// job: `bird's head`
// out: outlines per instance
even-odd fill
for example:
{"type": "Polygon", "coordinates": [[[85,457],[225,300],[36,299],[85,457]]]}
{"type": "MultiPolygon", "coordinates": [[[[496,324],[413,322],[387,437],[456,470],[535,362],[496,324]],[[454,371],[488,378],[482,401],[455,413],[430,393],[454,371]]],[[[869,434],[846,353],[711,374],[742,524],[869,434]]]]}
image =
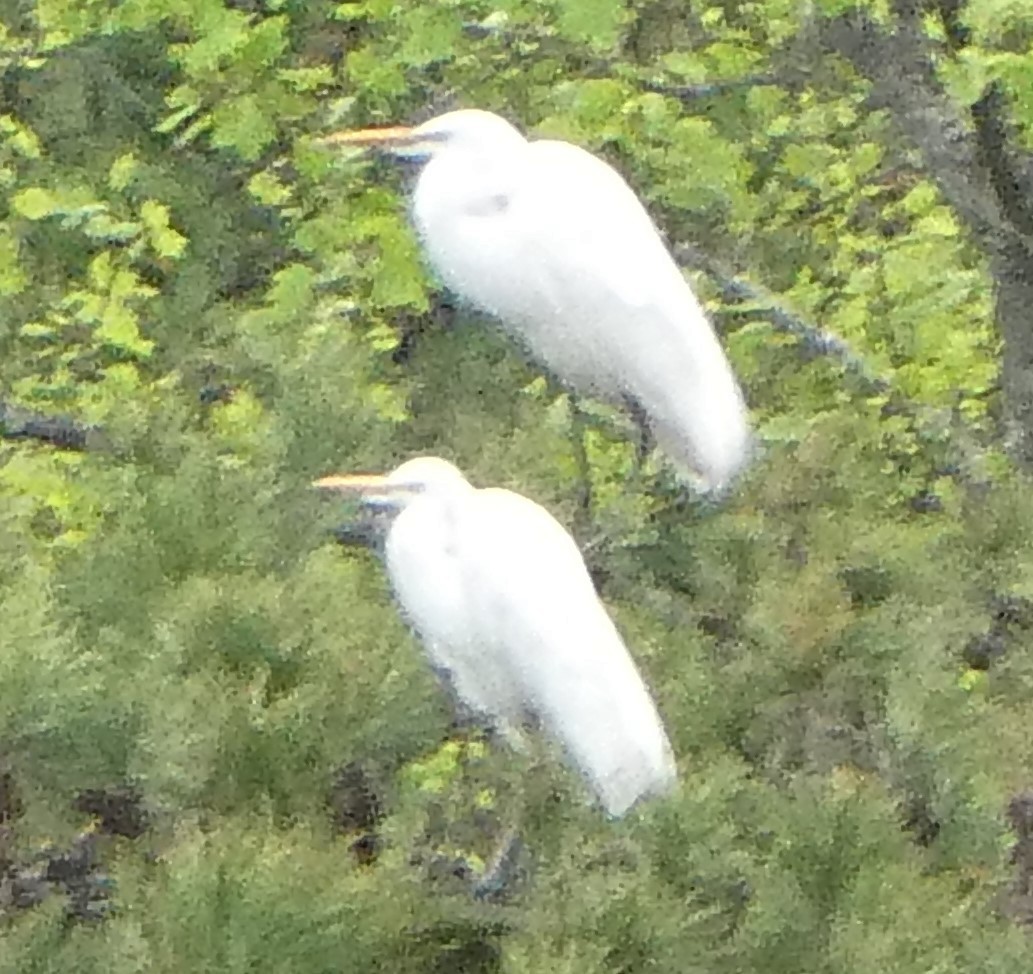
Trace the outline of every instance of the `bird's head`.
{"type": "Polygon", "coordinates": [[[502,117],[487,111],[472,109],[461,109],[437,116],[417,126],[397,126],[344,131],[332,134],[319,141],[326,145],[380,150],[397,157],[424,162],[446,149],[458,148],[474,150],[485,149],[495,150],[509,146],[517,147],[526,141],[519,131],[502,117]]]}
{"type": "Polygon", "coordinates": [[[364,507],[382,511],[399,512],[420,496],[430,492],[440,493],[470,486],[462,474],[454,465],[438,457],[418,457],[405,462],[388,474],[342,474],[327,476],[313,482],[314,487],[358,500],[364,507]]]}

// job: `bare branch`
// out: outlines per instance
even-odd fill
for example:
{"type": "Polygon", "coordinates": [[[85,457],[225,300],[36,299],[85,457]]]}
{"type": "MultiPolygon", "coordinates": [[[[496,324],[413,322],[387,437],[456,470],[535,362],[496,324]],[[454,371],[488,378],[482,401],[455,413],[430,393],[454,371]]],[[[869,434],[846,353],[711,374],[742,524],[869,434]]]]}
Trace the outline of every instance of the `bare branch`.
{"type": "Polygon", "coordinates": [[[865,388],[874,395],[891,392],[891,383],[884,377],[874,374],[865,359],[854,350],[845,339],[810,322],[788,309],[772,293],[737,276],[729,269],[691,244],[679,243],[673,248],[676,259],[682,266],[703,271],[717,284],[724,300],[735,303],[749,302],[761,305],[765,316],[779,332],[794,336],[806,350],[812,353],[837,359],[848,373],[858,377],[865,388]]]}
{"type": "Polygon", "coordinates": [[[781,85],[784,81],[774,74],[762,74],[727,80],[693,84],[670,84],[645,80],[638,85],[642,90],[675,98],[686,104],[703,99],[717,97],[738,91],[759,87],[781,85]]]}
{"type": "Polygon", "coordinates": [[[838,361],[846,372],[856,378],[866,394],[886,396],[883,414],[907,417],[917,439],[945,456],[939,472],[972,490],[982,489],[987,481],[984,459],[985,453],[972,431],[960,423],[951,409],[926,405],[908,397],[895,386],[891,379],[874,373],[865,358],[853,349],[845,339],[814,324],[784,306],[776,295],[737,276],[726,267],[691,244],[680,243],[673,246],[674,255],[681,266],[702,271],[717,285],[724,299],[732,303],[749,302],[768,320],[777,331],[794,336],[808,352],[830,357],[838,361]]]}

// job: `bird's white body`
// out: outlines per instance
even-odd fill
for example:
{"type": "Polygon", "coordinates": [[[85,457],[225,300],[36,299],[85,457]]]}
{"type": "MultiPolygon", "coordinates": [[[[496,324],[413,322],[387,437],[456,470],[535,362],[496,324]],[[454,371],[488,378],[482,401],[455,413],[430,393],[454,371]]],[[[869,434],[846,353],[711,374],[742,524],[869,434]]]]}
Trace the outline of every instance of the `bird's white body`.
{"type": "Polygon", "coordinates": [[[519,744],[521,728],[530,718],[560,744],[610,815],[620,816],[641,798],[669,790],[677,780],[672,748],[648,690],[596,591],[574,539],[544,508],[519,494],[501,489],[475,489],[455,467],[435,458],[419,458],[402,465],[384,481],[409,492],[386,538],[386,564],[396,597],[436,668],[445,672],[462,702],[487,717],[510,741],[519,744]]]}
{"type": "Polygon", "coordinates": [[[638,198],[614,169],[585,150],[561,141],[528,141],[506,121],[488,112],[466,110],[440,116],[411,131],[428,158],[418,180],[413,199],[413,217],[430,262],[446,286],[473,305],[497,317],[505,329],[568,388],[618,404],[631,403],[645,415],[661,450],[709,490],[727,484],[747,461],[751,442],[747,413],[740,387],[714,330],[638,198]]]}

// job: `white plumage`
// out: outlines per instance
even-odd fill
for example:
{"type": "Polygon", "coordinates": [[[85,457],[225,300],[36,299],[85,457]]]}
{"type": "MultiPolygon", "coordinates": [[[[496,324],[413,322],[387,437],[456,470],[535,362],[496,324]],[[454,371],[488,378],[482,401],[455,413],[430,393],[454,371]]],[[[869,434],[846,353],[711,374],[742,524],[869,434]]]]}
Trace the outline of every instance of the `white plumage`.
{"type": "Polygon", "coordinates": [[[462,110],[442,115],[414,128],[373,129],[330,136],[329,142],[383,146],[394,154],[426,160],[415,188],[412,213],[429,260],[444,283],[465,300],[494,316],[550,372],[572,391],[631,406],[645,416],[658,444],[678,467],[707,490],[725,486],[746,463],[752,442],[741,389],[710,322],[637,197],[614,168],[582,149],[562,141],[529,141],[501,117],[484,111],[462,110]]]}
{"type": "Polygon", "coordinates": [[[464,704],[487,717],[508,740],[520,747],[522,728],[530,718],[561,745],[609,815],[621,816],[639,799],[671,789],[677,777],[671,746],[648,690],[596,592],[575,541],[543,507],[517,493],[497,488],[475,489],[454,466],[438,458],[417,458],[401,465],[388,476],[330,477],[316,482],[319,487],[360,495],[365,503],[397,512],[386,536],[386,566],[403,613],[416,630],[435,668],[444,672],[464,704]]]}

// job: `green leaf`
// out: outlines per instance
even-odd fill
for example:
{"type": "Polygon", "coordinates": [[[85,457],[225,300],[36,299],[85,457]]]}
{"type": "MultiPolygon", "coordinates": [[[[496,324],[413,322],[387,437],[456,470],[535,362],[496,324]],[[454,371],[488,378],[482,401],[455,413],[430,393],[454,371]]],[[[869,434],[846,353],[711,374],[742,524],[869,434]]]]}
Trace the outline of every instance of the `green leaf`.
{"type": "Polygon", "coordinates": [[[182,256],[187,244],[187,238],[169,226],[169,209],[165,205],[153,200],[147,200],[141,205],[140,216],[146,230],[151,246],[160,257],[176,259],[182,256]]]}
{"type": "Polygon", "coordinates": [[[23,123],[11,115],[0,115],[0,132],[4,137],[5,143],[19,155],[28,159],[39,159],[41,155],[41,148],[39,140],[35,133],[23,123]]]}
{"type": "Polygon", "coordinates": [[[225,61],[229,61],[247,44],[252,30],[248,17],[244,13],[217,5],[205,5],[199,8],[202,13],[201,35],[194,43],[175,45],[169,51],[179,61],[188,77],[201,79],[215,74],[225,61]]]}
{"type": "Polygon", "coordinates": [[[399,61],[387,58],[371,47],[363,47],[348,52],[345,63],[350,84],[372,95],[383,97],[404,94],[408,87],[403,64],[399,61]]]}
{"type": "Polygon", "coordinates": [[[271,206],[279,206],[286,202],[291,196],[291,189],[277,178],[274,174],[268,171],[263,171],[252,177],[248,183],[248,189],[252,196],[261,203],[271,206]]]}
{"type": "Polygon", "coordinates": [[[19,240],[5,227],[0,230],[0,296],[6,296],[18,293],[23,290],[27,282],[26,277],[19,258],[19,240]]]}
{"type": "Polygon", "coordinates": [[[309,68],[282,68],[276,72],[276,77],[282,81],[290,88],[299,92],[309,92],[333,85],[334,78],[332,70],[326,64],[309,68]]]}
{"type": "Polygon", "coordinates": [[[198,91],[190,85],[179,85],[166,95],[165,99],[166,103],[172,110],[163,120],[153,127],[153,131],[162,134],[170,133],[181,126],[186,121],[192,118],[202,110],[204,100],[198,91]]]}
{"type": "Polygon", "coordinates": [[[153,131],[160,134],[166,134],[171,132],[178,128],[183,122],[195,116],[201,109],[201,103],[184,106],[167,115],[163,120],[153,127],[153,131]]]}
{"type": "Polygon", "coordinates": [[[256,69],[270,66],[280,58],[287,46],[285,31],[289,20],[283,15],[264,18],[252,27],[247,38],[240,51],[240,60],[243,65],[256,69]]]}
{"type": "Polygon", "coordinates": [[[556,7],[557,26],[562,35],[574,41],[583,43],[596,50],[608,50],[614,47],[625,24],[631,15],[622,4],[606,0],[558,0],[556,7]]]}
{"type": "Polygon", "coordinates": [[[930,182],[922,182],[909,191],[900,204],[901,209],[906,213],[914,216],[926,214],[940,201],[939,193],[936,187],[930,182]]]}
{"type": "Polygon", "coordinates": [[[782,155],[781,162],[787,173],[793,176],[807,180],[814,178],[816,174],[821,174],[838,156],[838,151],[832,146],[816,142],[805,142],[787,145],[782,155]]]}
{"type": "Polygon", "coordinates": [[[461,22],[453,10],[429,4],[413,8],[406,20],[406,36],[399,50],[399,56],[407,65],[420,66],[449,59],[461,41],[461,22]]]}
{"type": "Polygon", "coordinates": [[[123,190],[131,183],[138,168],[139,162],[134,153],[130,152],[121,155],[116,159],[109,170],[108,185],[117,192],[123,190]]]}
{"type": "Polygon", "coordinates": [[[960,229],[957,219],[951,210],[943,206],[936,206],[927,214],[919,218],[915,224],[916,232],[935,236],[954,237],[959,235],[960,229]]]}
{"type": "Polygon", "coordinates": [[[831,17],[846,13],[858,7],[857,0],[816,0],[816,7],[824,16],[831,17]]]}
{"type": "Polygon", "coordinates": [[[212,141],[214,145],[232,148],[245,160],[252,160],[258,157],[262,151],[276,137],[276,127],[255,94],[246,94],[220,103],[212,114],[212,141]]]}
{"type": "Polygon", "coordinates": [[[126,306],[116,302],[109,302],[103,310],[100,323],[94,333],[96,338],[106,343],[141,357],[148,357],[152,350],[154,343],[143,338],[140,331],[137,316],[126,306]]]}
{"type": "Polygon", "coordinates": [[[16,194],[12,199],[12,205],[15,211],[30,220],[40,220],[60,211],[61,205],[52,192],[41,187],[30,187],[16,194]]]}

